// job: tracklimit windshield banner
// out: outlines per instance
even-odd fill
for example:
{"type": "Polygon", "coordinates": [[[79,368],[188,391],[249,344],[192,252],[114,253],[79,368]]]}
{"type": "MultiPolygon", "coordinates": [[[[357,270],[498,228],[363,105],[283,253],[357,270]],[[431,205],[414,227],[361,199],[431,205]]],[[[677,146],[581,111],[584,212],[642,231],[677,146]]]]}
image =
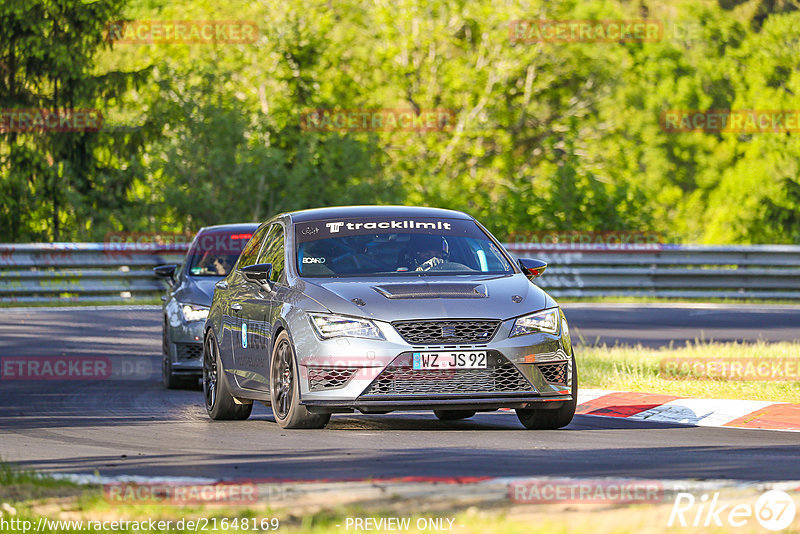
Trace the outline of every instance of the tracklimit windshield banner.
{"type": "Polygon", "coordinates": [[[324,239],[365,235],[408,233],[447,236],[469,237],[483,239],[487,238],[482,232],[471,220],[432,218],[389,218],[356,218],[323,220],[296,224],[296,238],[299,243],[324,239]]]}

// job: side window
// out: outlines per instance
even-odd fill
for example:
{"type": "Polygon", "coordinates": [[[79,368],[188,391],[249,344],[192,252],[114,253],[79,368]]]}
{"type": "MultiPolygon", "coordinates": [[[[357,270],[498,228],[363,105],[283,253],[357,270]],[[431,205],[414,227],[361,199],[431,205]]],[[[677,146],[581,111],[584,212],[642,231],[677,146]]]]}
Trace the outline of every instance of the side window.
{"type": "Polygon", "coordinates": [[[271,227],[266,225],[263,225],[256,231],[241,253],[238,263],[237,268],[240,269],[247,266],[255,264],[262,244],[264,243],[267,232],[271,227]]]}
{"type": "Polygon", "coordinates": [[[259,258],[259,263],[271,263],[273,267],[271,281],[276,282],[281,280],[284,273],[285,262],[284,245],[284,231],[281,225],[277,223],[273,225],[263,250],[259,258]]]}

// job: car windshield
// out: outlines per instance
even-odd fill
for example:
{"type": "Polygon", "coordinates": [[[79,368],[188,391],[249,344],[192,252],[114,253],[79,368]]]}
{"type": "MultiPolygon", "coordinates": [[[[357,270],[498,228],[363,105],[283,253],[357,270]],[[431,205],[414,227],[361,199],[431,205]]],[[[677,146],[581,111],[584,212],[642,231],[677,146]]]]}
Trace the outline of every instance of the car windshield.
{"type": "Polygon", "coordinates": [[[189,268],[189,274],[193,276],[205,276],[224,277],[229,273],[247,242],[252,237],[252,233],[228,232],[204,232],[195,239],[187,256],[187,264],[189,268]]]}
{"type": "Polygon", "coordinates": [[[426,274],[513,274],[513,268],[492,240],[473,221],[457,219],[414,218],[401,219],[360,218],[299,223],[295,224],[298,273],[306,277],[395,275],[402,276],[426,274]]]}

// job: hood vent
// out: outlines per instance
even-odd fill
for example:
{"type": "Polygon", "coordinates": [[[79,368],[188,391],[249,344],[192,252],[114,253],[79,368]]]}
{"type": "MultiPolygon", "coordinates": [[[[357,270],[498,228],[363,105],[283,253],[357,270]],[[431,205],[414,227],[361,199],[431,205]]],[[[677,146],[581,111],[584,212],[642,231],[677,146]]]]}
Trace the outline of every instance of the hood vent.
{"type": "Polygon", "coordinates": [[[449,283],[406,283],[402,284],[390,284],[372,287],[385,297],[391,299],[424,299],[447,298],[488,298],[488,290],[486,286],[482,284],[477,285],[473,284],[449,283]]]}

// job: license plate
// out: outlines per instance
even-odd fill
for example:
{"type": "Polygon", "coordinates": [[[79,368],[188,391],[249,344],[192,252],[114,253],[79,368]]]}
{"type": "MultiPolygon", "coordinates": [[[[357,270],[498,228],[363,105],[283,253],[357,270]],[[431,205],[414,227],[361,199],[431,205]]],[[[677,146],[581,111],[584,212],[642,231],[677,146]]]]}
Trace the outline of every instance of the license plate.
{"type": "Polygon", "coordinates": [[[449,351],[446,352],[417,352],[413,353],[413,369],[417,370],[440,369],[482,369],[487,368],[487,352],[449,351]]]}

